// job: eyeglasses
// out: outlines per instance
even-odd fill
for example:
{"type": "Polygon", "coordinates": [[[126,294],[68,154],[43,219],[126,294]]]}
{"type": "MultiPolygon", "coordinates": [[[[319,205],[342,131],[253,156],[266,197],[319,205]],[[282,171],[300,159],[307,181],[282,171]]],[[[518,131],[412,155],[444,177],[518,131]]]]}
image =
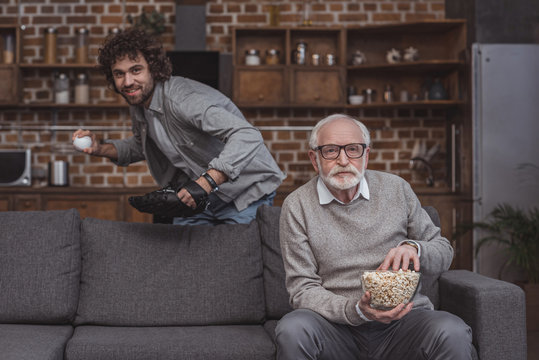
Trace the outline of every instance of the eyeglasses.
{"type": "Polygon", "coordinates": [[[362,157],[366,149],[367,145],[363,143],[351,143],[353,144],[339,145],[329,144],[316,147],[314,150],[319,150],[323,158],[327,160],[333,160],[337,159],[340,155],[341,149],[343,149],[348,157],[352,159],[357,159],[362,157]]]}

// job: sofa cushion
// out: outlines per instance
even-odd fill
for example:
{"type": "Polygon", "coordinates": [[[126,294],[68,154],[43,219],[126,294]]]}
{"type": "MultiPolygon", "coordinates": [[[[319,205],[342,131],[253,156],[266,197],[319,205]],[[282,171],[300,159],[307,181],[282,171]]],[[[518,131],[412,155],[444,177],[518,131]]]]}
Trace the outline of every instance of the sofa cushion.
{"type": "Polygon", "coordinates": [[[264,282],[264,290],[266,298],[266,311],[268,319],[279,319],[287,313],[293,310],[289,302],[289,295],[286,289],[285,282],[285,273],[280,246],[279,233],[279,220],[281,208],[264,205],[258,208],[257,215],[257,220],[260,230],[260,235],[262,242],[262,253],[264,265],[264,270],[263,274],[264,282]]]}
{"type": "Polygon", "coordinates": [[[268,334],[261,325],[228,325],[223,326],[158,327],[117,327],[83,326],[77,327],[73,336],[67,346],[65,356],[66,360],[114,360],[118,359],[141,360],[151,359],[168,360],[184,359],[197,360],[253,360],[275,359],[275,347],[268,334]]]}
{"type": "Polygon", "coordinates": [[[0,212],[0,273],[0,323],[66,324],[73,320],[78,303],[80,267],[80,218],[76,209],[61,211],[0,212]]]}
{"type": "Polygon", "coordinates": [[[3,360],[41,360],[45,359],[50,360],[62,360],[64,357],[64,350],[67,342],[73,332],[73,327],[69,325],[32,325],[10,324],[0,324],[0,358],[3,360]]]}
{"type": "Polygon", "coordinates": [[[80,300],[75,323],[80,324],[127,326],[162,326],[185,325],[244,324],[261,323],[264,318],[261,248],[257,222],[245,225],[193,226],[117,222],[87,218],[83,220],[81,241],[82,257],[82,267],[80,300]]]}

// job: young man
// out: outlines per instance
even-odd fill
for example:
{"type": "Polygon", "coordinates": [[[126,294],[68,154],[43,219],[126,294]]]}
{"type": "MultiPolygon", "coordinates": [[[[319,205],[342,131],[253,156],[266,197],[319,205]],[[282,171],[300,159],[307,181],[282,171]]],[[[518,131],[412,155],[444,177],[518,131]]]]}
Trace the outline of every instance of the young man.
{"type": "Polygon", "coordinates": [[[210,87],[195,81],[181,77],[171,77],[171,65],[161,44],[141,30],[132,28],[108,39],[99,51],[98,62],[111,88],[122,95],[130,106],[133,136],[127,139],[111,140],[101,144],[91,132],[81,129],[75,132],[72,137],[91,136],[93,145],[83,151],[91,155],[107,157],[121,167],[142,160],[146,160],[151,174],[160,186],[184,184],[181,188],[175,190],[180,201],[192,208],[196,208],[209,197],[209,205],[203,212],[190,217],[173,219],[175,224],[249,223],[255,216],[257,207],[263,204],[272,204],[275,191],[285,177],[264,145],[260,132],[247,122],[237,107],[224,95],[210,87]]]}
{"type": "Polygon", "coordinates": [[[441,237],[439,228],[433,225],[408,183],[397,176],[376,171],[366,170],[370,151],[370,136],[366,126],[349,116],[337,114],[321,120],[314,128],[311,135],[309,157],[318,175],[286,198],[282,210],[280,222],[280,239],[286,273],[286,284],[294,311],[281,318],[276,330],[278,359],[332,359],[336,360],[359,359],[470,359],[472,355],[471,330],[461,319],[447,312],[436,311],[427,297],[418,293],[408,305],[401,304],[390,310],[378,310],[370,307],[370,293],[361,296],[360,270],[379,269],[408,269],[409,265],[425,274],[437,274],[448,269],[454,253],[447,239],[441,237]]]}

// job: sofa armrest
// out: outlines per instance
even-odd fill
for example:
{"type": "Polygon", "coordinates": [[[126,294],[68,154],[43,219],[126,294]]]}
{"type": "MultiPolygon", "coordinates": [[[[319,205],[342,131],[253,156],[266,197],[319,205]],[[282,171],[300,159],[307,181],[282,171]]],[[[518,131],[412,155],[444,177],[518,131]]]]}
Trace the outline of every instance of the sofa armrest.
{"type": "Polygon", "coordinates": [[[440,309],[454,314],[460,317],[472,328],[474,345],[478,353],[480,359],[499,360],[516,359],[525,360],[527,356],[526,337],[525,295],[521,288],[513,284],[484,276],[465,270],[453,270],[443,273],[439,279],[440,303],[440,309]]]}

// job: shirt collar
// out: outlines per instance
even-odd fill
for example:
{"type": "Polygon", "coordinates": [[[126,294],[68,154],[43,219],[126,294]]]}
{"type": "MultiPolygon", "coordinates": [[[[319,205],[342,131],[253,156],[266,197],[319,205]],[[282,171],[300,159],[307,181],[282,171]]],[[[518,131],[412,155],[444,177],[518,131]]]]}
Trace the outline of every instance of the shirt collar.
{"type": "Polygon", "coordinates": [[[163,113],[162,105],[163,101],[162,102],[163,94],[163,83],[159,82],[156,82],[153,93],[151,101],[148,109],[156,112],[163,113]]]}
{"type": "MultiPolygon", "coordinates": [[[[328,204],[334,200],[341,204],[345,204],[343,202],[334,197],[334,196],[329,190],[326,185],[323,181],[319,175],[317,183],[317,191],[319,199],[319,203],[322,205],[328,204]]],[[[354,196],[350,203],[356,200],[361,196],[367,200],[371,199],[370,198],[370,194],[366,178],[364,177],[360,182],[359,189],[354,196]]]]}

